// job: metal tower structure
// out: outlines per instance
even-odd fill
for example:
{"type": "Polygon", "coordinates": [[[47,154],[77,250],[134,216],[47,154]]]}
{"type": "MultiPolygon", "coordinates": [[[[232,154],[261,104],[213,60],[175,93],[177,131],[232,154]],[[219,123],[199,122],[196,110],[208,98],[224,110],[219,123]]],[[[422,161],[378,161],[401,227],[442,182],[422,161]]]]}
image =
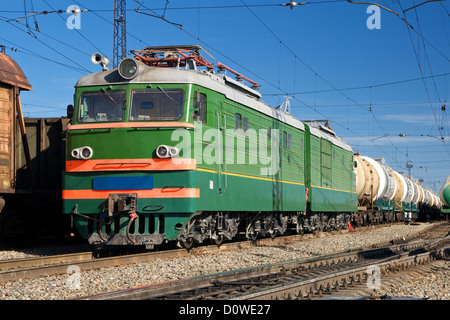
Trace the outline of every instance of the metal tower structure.
{"type": "Polygon", "coordinates": [[[411,170],[413,167],[414,166],[412,161],[407,161],[406,166],[406,167],[408,170],[408,174],[410,179],[412,179],[411,170]]]}
{"type": "Polygon", "coordinates": [[[114,0],[114,24],[113,47],[113,68],[116,68],[121,60],[126,57],[126,51],[127,53],[126,46],[126,0],[114,0]]]}

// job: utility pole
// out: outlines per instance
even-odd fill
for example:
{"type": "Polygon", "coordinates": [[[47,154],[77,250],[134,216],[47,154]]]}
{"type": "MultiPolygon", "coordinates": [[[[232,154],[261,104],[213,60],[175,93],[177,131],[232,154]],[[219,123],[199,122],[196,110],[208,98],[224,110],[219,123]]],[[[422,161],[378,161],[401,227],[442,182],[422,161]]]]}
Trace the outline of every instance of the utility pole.
{"type": "Polygon", "coordinates": [[[114,24],[113,47],[113,68],[116,68],[121,60],[125,58],[127,50],[126,49],[126,0],[114,0],[114,24]]]}
{"type": "Polygon", "coordinates": [[[406,167],[408,170],[408,174],[410,179],[412,179],[411,170],[413,167],[413,162],[411,161],[407,161],[406,166],[406,167]]]}

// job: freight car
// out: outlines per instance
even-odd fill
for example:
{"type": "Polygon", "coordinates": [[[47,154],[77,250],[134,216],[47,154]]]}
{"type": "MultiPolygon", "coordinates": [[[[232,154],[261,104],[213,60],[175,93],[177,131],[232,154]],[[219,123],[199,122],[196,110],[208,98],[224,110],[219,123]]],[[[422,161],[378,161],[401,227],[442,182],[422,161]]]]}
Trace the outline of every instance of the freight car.
{"type": "Polygon", "coordinates": [[[441,212],[444,217],[448,220],[450,211],[450,176],[447,176],[447,179],[440,191],[440,196],[439,198],[442,204],[441,212]]]}
{"type": "MultiPolygon", "coordinates": [[[[16,114],[22,117],[20,102],[20,90],[32,90],[31,86],[22,70],[13,59],[4,53],[0,53],[0,144],[0,192],[2,195],[14,193],[14,184],[13,182],[15,174],[15,159],[16,153],[15,146],[16,138],[15,134],[16,130],[16,114]]],[[[2,197],[0,204],[0,213],[4,206],[5,202],[2,197]]],[[[20,117],[19,121],[23,120],[20,117]]]]}
{"type": "Polygon", "coordinates": [[[62,235],[69,233],[69,219],[61,214],[61,178],[65,163],[64,159],[65,145],[65,130],[68,123],[68,118],[23,118],[19,91],[32,89],[24,73],[14,60],[6,54],[0,53],[0,235],[5,238],[62,235]]]}
{"type": "Polygon", "coordinates": [[[406,177],[390,168],[383,159],[373,159],[366,156],[362,156],[358,153],[354,155],[358,201],[360,207],[354,218],[358,225],[370,223],[380,223],[398,221],[404,221],[409,222],[418,218],[419,209],[423,202],[423,189],[417,182],[406,177]]]}
{"type": "MultiPolygon", "coordinates": [[[[15,148],[15,168],[13,172],[12,184],[14,188],[14,192],[3,195],[5,206],[0,215],[0,234],[6,238],[11,238],[60,237],[70,235],[70,219],[61,213],[62,202],[61,197],[62,183],[61,179],[65,164],[64,158],[65,146],[65,129],[69,121],[66,117],[58,118],[25,118],[24,123],[26,130],[26,139],[29,149],[30,166],[28,165],[24,151],[22,138],[16,139],[15,148]]],[[[17,127],[16,137],[22,137],[17,127]]]]}
{"type": "MultiPolygon", "coordinates": [[[[107,71],[106,60],[96,53],[92,60],[103,65],[104,71],[82,77],[75,86],[74,106],[69,106],[72,123],[67,132],[66,170],[63,176],[63,212],[69,216],[80,235],[94,245],[143,245],[150,248],[173,239],[186,248],[209,239],[217,244],[241,234],[250,240],[262,236],[275,236],[293,230],[299,232],[346,228],[355,215],[362,224],[368,207],[359,206],[352,148],[324,124],[300,122],[290,114],[288,103],[273,109],[262,102],[257,83],[220,63],[214,66],[202,57],[198,46],[179,46],[175,47],[150,47],[134,52],[135,57],[122,60],[117,69],[107,71]]],[[[407,200],[403,190],[410,189],[403,184],[397,196],[393,174],[388,171],[388,180],[379,191],[371,187],[370,209],[385,212],[403,212],[403,202],[412,211],[410,193],[407,200]]],[[[378,213],[368,217],[372,220],[385,221],[378,213]]],[[[388,221],[395,220],[394,216],[385,216],[388,221]]]]}

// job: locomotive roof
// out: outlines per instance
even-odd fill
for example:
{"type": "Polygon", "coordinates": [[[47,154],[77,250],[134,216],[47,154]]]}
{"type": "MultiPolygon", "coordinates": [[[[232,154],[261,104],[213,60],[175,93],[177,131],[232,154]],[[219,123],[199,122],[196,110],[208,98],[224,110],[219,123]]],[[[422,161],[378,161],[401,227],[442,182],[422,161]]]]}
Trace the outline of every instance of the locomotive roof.
{"type": "MultiPolygon", "coordinates": [[[[305,124],[288,113],[278,110],[267,105],[260,100],[262,96],[258,91],[254,90],[235,80],[223,74],[210,72],[205,70],[180,69],[153,67],[146,67],[136,77],[130,80],[126,80],[119,75],[117,69],[103,71],[87,75],[81,78],[77,83],[75,87],[136,83],[166,83],[195,84],[215,91],[223,94],[229,99],[253,109],[290,125],[304,131],[305,124]]],[[[351,147],[339,138],[327,133],[311,127],[311,134],[330,140],[334,144],[348,151],[352,151],[351,147]]]]}

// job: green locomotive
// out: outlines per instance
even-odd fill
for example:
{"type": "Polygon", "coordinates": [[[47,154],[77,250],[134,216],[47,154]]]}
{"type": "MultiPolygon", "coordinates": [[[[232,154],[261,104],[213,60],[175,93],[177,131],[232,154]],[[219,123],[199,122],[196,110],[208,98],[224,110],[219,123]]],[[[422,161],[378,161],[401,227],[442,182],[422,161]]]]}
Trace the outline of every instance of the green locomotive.
{"type": "Polygon", "coordinates": [[[84,76],[76,85],[72,121],[67,133],[66,168],[63,177],[63,212],[71,216],[72,222],[81,236],[94,245],[142,245],[151,248],[171,239],[188,248],[209,239],[217,244],[244,234],[248,239],[283,234],[291,230],[299,232],[342,228],[347,227],[353,213],[358,211],[352,148],[328,128],[318,123],[304,123],[296,119],[286,110],[287,104],[275,109],[262,103],[257,83],[221,64],[214,66],[202,57],[197,46],[153,47],[134,52],[135,57],[122,60],[118,68],[84,76]]]}

